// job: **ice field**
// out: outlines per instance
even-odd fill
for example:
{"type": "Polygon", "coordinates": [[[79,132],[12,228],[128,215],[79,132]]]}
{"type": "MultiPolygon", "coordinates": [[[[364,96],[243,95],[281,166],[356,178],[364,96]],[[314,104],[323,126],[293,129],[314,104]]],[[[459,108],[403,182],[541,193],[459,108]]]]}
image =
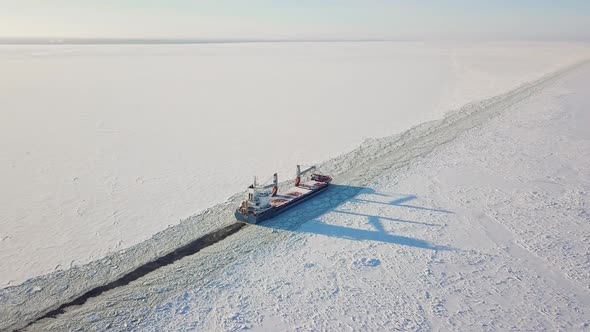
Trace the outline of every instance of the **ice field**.
{"type": "Polygon", "coordinates": [[[292,178],[294,165],[322,162],[352,150],[367,139],[397,134],[476,101],[500,94],[588,57],[590,50],[585,44],[547,43],[502,43],[444,44],[394,42],[344,43],[262,43],[187,45],[118,45],[0,46],[0,184],[0,287],[15,286],[30,278],[84,264],[145,241],[157,233],[242,191],[255,173],[264,179],[277,171],[281,180],[292,178]]]}
{"type": "Polygon", "coordinates": [[[439,120],[428,122],[400,134],[365,141],[360,147],[323,163],[322,168],[336,177],[334,183],[324,194],[263,224],[246,226],[193,254],[129,279],[121,276],[211,231],[236,225],[232,215],[238,196],[161,232],[149,240],[96,261],[0,290],[0,329],[21,327],[30,323],[29,330],[143,330],[148,331],[171,330],[401,330],[418,331],[441,330],[561,330],[584,331],[590,329],[589,255],[590,235],[590,151],[589,112],[590,62],[586,61],[562,68],[505,92],[460,108],[439,120]]]}

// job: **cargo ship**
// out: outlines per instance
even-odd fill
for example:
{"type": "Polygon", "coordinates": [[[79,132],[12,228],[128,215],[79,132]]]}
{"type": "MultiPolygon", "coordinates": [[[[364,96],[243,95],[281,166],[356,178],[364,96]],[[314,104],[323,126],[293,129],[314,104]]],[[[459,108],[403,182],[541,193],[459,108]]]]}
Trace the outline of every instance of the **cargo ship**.
{"type": "Polygon", "coordinates": [[[332,177],[312,172],[317,169],[313,166],[302,172],[300,165],[297,165],[294,186],[283,193],[278,193],[278,176],[276,172],[273,176],[273,183],[268,185],[258,185],[255,177],[253,184],[248,187],[245,199],[241,203],[235,212],[235,216],[238,221],[254,224],[267,220],[308,199],[327,189],[332,180],[332,177]]]}

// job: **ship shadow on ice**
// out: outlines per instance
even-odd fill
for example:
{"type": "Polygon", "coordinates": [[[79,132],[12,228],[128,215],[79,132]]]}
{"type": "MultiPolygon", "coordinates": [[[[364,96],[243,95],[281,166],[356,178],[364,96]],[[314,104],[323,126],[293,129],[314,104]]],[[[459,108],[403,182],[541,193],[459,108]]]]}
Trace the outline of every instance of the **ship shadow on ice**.
{"type": "MultiPolygon", "coordinates": [[[[428,211],[444,213],[450,214],[454,214],[454,212],[442,209],[429,208],[413,205],[403,204],[405,203],[418,198],[414,195],[406,195],[394,194],[402,197],[391,201],[385,202],[374,200],[363,199],[357,198],[353,198],[353,201],[358,202],[381,204],[402,207],[412,209],[428,211]]],[[[384,196],[387,197],[392,197],[391,195],[387,194],[378,193],[374,191],[370,195],[384,196]]]]}
{"type": "Polygon", "coordinates": [[[257,225],[275,230],[315,234],[357,241],[370,241],[393,244],[431,250],[455,250],[449,247],[436,245],[425,240],[393,234],[385,229],[383,222],[403,223],[426,227],[443,227],[445,225],[394,218],[387,216],[364,214],[346,210],[341,205],[346,202],[362,204],[383,204],[403,208],[420,210],[435,213],[451,214],[454,212],[442,209],[430,208],[406,204],[418,197],[414,195],[386,194],[377,192],[370,188],[332,184],[325,192],[301,204],[270,220],[261,223],[257,225]],[[355,218],[363,216],[371,229],[363,229],[353,228],[342,225],[329,224],[317,219],[327,212],[348,215],[355,218]],[[376,196],[381,200],[364,199],[368,197],[376,196]]]}

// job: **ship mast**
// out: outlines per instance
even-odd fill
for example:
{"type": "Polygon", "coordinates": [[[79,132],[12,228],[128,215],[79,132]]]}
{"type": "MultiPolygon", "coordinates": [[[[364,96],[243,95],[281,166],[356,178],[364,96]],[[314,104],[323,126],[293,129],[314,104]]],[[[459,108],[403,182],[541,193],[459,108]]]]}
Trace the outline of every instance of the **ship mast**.
{"type": "Polygon", "coordinates": [[[275,196],[277,194],[278,190],[278,174],[274,172],[273,179],[272,196],[275,196]]]}

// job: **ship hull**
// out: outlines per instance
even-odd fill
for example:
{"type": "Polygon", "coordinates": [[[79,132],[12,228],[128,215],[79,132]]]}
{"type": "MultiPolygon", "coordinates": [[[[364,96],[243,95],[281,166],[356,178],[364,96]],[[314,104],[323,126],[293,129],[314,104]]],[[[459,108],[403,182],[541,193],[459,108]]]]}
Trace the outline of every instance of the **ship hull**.
{"type": "Polygon", "coordinates": [[[237,210],[235,212],[235,218],[239,221],[252,224],[257,224],[264,221],[272,218],[280,214],[293,207],[298,205],[307,200],[317,195],[326,190],[330,186],[327,183],[325,186],[315,189],[306,194],[300,196],[284,204],[279,207],[273,207],[261,213],[255,215],[253,214],[244,214],[237,210]]]}

